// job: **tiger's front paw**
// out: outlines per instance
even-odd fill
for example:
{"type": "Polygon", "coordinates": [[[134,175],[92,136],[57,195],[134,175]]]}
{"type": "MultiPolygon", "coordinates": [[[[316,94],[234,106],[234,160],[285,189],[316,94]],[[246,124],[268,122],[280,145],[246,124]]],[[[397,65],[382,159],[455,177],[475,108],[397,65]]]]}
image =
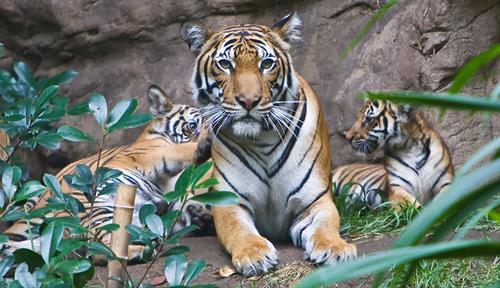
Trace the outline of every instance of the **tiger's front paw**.
{"type": "Polygon", "coordinates": [[[232,257],[232,262],[238,272],[244,276],[253,276],[268,272],[278,264],[277,260],[278,260],[277,252],[273,245],[268,240],[261,236],[255,235],[247,238],[245,243],[233,250],[232,257]]]}
{"type": "Polygon", "coordinates": [[[348,243],[340,237],[336,237],[320,235],[313,235],[306,245],[305,250],[304,259],[309,260],[317,264],[323,264],[328,265],[345,262],[352,259],[356,258],[357,252],[356,245],[348,243]]]}

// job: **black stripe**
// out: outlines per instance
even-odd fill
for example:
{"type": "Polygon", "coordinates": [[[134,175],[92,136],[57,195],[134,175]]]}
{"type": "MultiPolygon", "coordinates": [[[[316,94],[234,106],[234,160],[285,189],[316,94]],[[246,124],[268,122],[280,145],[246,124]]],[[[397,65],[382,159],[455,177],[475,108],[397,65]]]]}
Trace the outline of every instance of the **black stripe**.
{"type": "Polygon", "coordinates": [[[306,174],[298,186],[295,188],[288,194],[286,202],[288,203],[288,202],[291,197],[292,196],[299,192],[305,184],[309,178],[311,174],[316,162],[320,155],[323,147],[322,142],[320,148],[313,161],[306,174]]]}
{"type": "Polygon", "coordinates": [[[435,187],[442,178],[447,172],[448,171],[448,167],[446,167],[440,174],[439,176],[434,182],[431,188],[431,192],[432,190],[433,192],[435,187]]]}
{"type": "Polygon", "coordinates": [[[421,169],[425,164],[427,161],[430,155],[430,138],[426,138],[424,141],[424,146],[423,151],[424,149],[424,154],[423,158],[419,160],[416,164],[417,169],[421,169]]]}
{"type": "Polygon", "coordinates": [[[417,170],[411,166],[402,159],[397,156],[390,153],[391,152],[386,152],[386,154],[387,156],[396,160],[402,164],[406,167],[410,169],[415,173],[418,175],[420,175],[419,174],[418,170],[417,170]]]}
{"type": "Polygon", "coordinates": [[[311,220],[299,230],[298,237],[298,241],[297,245],[298,247],[302,247],[302,235],[305,230],[306,229],[312,224],[315,218],[314,215],[311,220]]]}
{"type": "Polygon", "coordinates": [[[411,187],[412,191],[414,189],[412,184],[407,180],[400,176],[395,174],[396,173],[389,171],[391,170],[387,170],[388,174],[399,179],[411,187]]]}
{"type": "Polygon", "coordinates": [[[215,162],[214,165],[215,168],[220,174],[226,183],[230,186],[232,190],[242,198],[248,202],[250,203],[249,198],[243,194],[239,192],[233,184],[229,181],[225,175],[219,168],[215,162]]]}
{"type": "Polygon", "coordinates": [[[299,162],[297,166],[301,165],[301,164],[305,158],[315,142],[316,136],[319,130],[319,125],[320,115],[318,112],[318,118],[316,124],[316,130],[311,142],[306,150],[306,151],[303,156],[299,162]]]}
{"type": "Polygon", "coordinates": [[[248,212],[250,216],[255,219],[255,215],[254,214],[248,206],[242,203],[239,203],[239,206],[245,210],[247,211],[247,214],[248,212]]]}
{"type": "Polygon", "coordinates": [[[329,191],[329,187],[327,187],[324,191],[320,192],[310,203],[297,213],[295,214],[293,218],[292,223],[295,223],[297,218],[298,217],[318,200],[329,191]]]}

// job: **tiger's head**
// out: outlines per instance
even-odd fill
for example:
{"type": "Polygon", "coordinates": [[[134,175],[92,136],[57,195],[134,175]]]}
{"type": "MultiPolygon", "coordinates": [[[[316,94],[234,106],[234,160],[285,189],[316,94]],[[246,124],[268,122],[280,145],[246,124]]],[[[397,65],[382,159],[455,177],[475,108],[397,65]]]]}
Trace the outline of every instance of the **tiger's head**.
{"type": "Polygon", "coordinates": [[[350,130],[344,133],[347,139],[351,144],[354,150],[358,153],[365,154],[369,154],[380,148],[382,148],[400,143],[403,138],[403,133],[402,126],[409,122],[412,116],[412,109],[407,105],[397,105],[390,102],[372,100],[374,101],[367,101],[360,110],[356,121],[350,130]]]}
{"type": "Polygon", "coordinates": [[[296,14],[292,13],[281,19],[271,28],[265,26],[248,24],[233,26],[214,31],[201,24],[188,23],[181,26],[181,36],[188,43],[191,50],[199,53],[197,59],[192,79],[193,94],[199,103],[204,106],[204,115],[213,131],[229,128],[233,135],[243,137],[255,137],[265,130],[269,130],[277,125],[279,116],[285,114],[292,101],[297,97],[298,81],[293,68],[291,58],[288,52],[292,40],[300,39],[298,29],[301,23],[296,14]]]}
{"type": "Polygon", "coordinates": [[[150,111],[154,118],[149,127],[150,127],[148,133],[154,137],[158,137],[166,139],[168,142],[176,144],[190,142],[198,138],[202,122],[202,117],[198,108],[193,107],[186,105],[174,104],[162,89],[155,85],[151,85],[148,89],[148,98],[150,105],[150,111]]]}

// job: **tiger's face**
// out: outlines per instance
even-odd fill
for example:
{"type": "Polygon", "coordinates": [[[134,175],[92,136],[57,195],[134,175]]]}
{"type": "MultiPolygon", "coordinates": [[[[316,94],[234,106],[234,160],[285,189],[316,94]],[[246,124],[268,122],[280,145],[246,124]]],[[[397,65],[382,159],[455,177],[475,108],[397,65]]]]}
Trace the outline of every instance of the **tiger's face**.
{"type": "Polygon", "coordinates": [[[346,139],[351,143],[352,147],[357,153],[364,154],[369,154],[380,148],[386,147],[388,143],[393,144],[399,143],[401,138],[401,126],[409,121],[410,114],[410,110],[409,106],[402,106],[387,102],[374,100],[372,101],[367,101],[359,111],[357,119],[352,128],[345,132],[346,139]]]}
{"type": "Polygon", "coordinates": [[[202,125],[202,116],[199,109],[197,108],[186,105],[173,104],[170,98],[156,85],[151,85],[148,90],[148,98],[151,106],[150,111],[154,118],[152,125],[151,124],[152,129],[149,133],[164,138],[171,143],[177,144],[190,142],[197,139],[202,125]]]}
{"type": "Polygon", "coordinates": [[[269,130],[276,125],[286,124],[278,120],[286,117],[288,113],[286,109],[297,93],[297,80],[291,62],[291,58],[288,53],[289,45],[287,41],[298,38],[297,28],[300,24],[300,20],[294,14],[290,14],[281,20],[271,28],[265,26],[248,24],[228,27],[215,32],[200,24],[184,24],[181,30],[182,37],[189,44],[191,49],[199,53],[193,75],[192,83],[193,93],[198,102],[205,106],[204,115],[213,131],[217,132],[222,129],[228,128],[234,135],[244,137],[254,137],[258,135],[264,130],[269,130]]]}

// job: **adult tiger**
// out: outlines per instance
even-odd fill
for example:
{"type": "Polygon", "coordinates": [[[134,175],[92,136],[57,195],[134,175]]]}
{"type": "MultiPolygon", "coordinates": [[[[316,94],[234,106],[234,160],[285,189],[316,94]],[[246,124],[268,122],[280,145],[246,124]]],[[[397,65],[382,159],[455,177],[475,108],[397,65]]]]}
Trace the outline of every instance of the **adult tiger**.
{"type": "MultiPolygon", "coordinates": [[[[162,197],[165,192],[172,191],[178,174],[193,161],[198,163],[206,160],[210,157],[209,142],[194,143],[198,136],[202,121],[199,109],[185,105],[174,105],[166,95],[159,87],[152,85],[148,90],[148,97],[154,118],[137,140],[131,144],[104,150],[100,162],[101,166],[120,170],[123,174],[115,180],[119,183],[133,185],[138,188],[136,198],[132,224],[140,225],[138,216],[139,210],[144,204],[155,204],[158,213],[165,213],[170,208],[162,197]]],[[[103,226],[112,222],[114,198],[116,194],[108,194],[97,197],[95,202],[92,223],[89,223],[90,205],[81,191],[73,189],[63,181],[63,175],[75,173],[77,164],[85,164],[95,171],[97,163],[97,154],[83,159],[72,163],[60,171],[56,176],[62,186],[63,191],[69,193],[83,203],[87,210],[80,215],[82,225],[89,228],[95,232],[97,227],[103,226]]],[[[27,221],[21,220],[4,232],[11,240],[9,244],[11,250],[21,248],[31,248],[30,241],[26,232],[28,225],[27,221]]],[[[200,220],[206,220],[210,223],[212,219],[204,219],[210,213],[202,209],[194,209],[189,204],[190,209],[186,209],[191,215],[185,213],[181,220],[173,230],[178,230],[194,220],[200,224],[200,220]]],[[[129,245],[129,259],[138,260],[142,257],[143,246],[137,245],[129,245]]],[[[48,190],[36,203],[35,208],[45,207],[51,194],[48,190]]],[[[98,235],[105,244],[110,244],[110,233],[100,230],[98,235]]],[[[40,223],[42,219],[32,219],[31,224],[40,223]]],[[[51,216],[59,217],[67,215],[61,212],[51,216]]],[[[39,239],[35,239],[35,247],[39,246],[39,239]]],[[[205,206],[192,204],[203,208],[205,206]]]]}
{"type": "Polygon", "coordinates": [[[384,165],[370,164],[352,164],[339,167],[333,171],[332,182],[337,183],[335,192],[337,196],[342,186],[348,183],[357,183],[362,184],[352,186],[349,192],[364,201],[370,206],[374,206],[383,202],[383,197],[379,194],[381,190],[386,192],[388,200],[393,201],[396,208],[405,202],[414,203],[418,206],[444,190],[452,180],[454,175],[454,169],[449,149],[438,132],[430,126],[421,112],[417,112],[409,106],[397,105],[390,102],[376,101],[367,101],[358,114],[357,120],[350,130],[345,133],[347,139],[355,151],[364,154],[368,154],[378,149],[384,149],[385,153],[384,165]]]}
{"type": "Polygon", "coordinates": [[[212,156],[215,164],[213,176],[219,180],[218,189],[232,191],[240,195],[240,205],[213,207],[213,213],[217,235],[223,246],[232,256],[232,263],[242,275],[253,275],[263,273],[277,265],[277,252],[269,240],[283,240],[290,237],[295,245],[305,248],[305,257],[316,263],[334,264],[355,257],[356,249],[354,245],[346,243],[339,235],[339,215],[332,200],[330,176],[331,170],[328,135],[325,123],[316,95],[307,83],[294,69],[288,51],[290,41],[299,38],[298,29],[301,20],[293,13],[281,19],[271,29],[265,26],[248,24],[228,27],[215,32],[200,24],[183,24],[181,34],[193,51],[199,52],[194,70],[192,82],[194,96],[204,106],[208,124],[213,131],[212,156]]]}

